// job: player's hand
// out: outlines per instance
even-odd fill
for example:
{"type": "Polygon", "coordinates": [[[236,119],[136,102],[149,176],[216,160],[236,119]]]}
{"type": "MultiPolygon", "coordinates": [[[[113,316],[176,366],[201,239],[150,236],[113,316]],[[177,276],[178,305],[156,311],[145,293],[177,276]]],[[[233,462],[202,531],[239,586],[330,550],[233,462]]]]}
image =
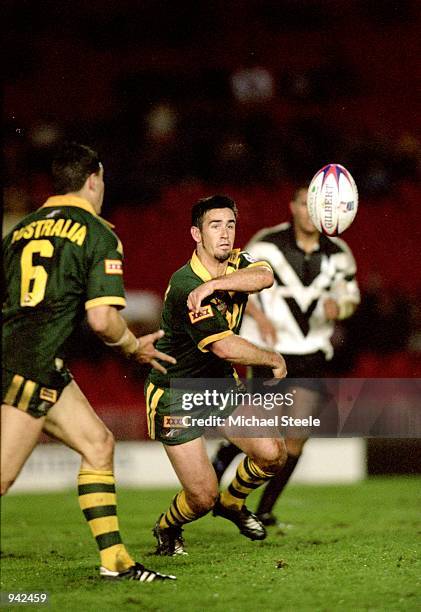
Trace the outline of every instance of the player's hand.
{"type": "Polygon", "coordinates": [[[285,378],[287,374],[287,370],[285,361],[282,355],[278,354],[279,359],[279,363],[276,368],[272,368],[273,378],[263,383],[267,386],[274,386],[278,384],[279,380],[285,378]]]}
{"type": "Polygon", "coordinates": [[[167,369],[155,360],[158,359],[175,365],[176,360],[170,356],[157,350],[154,345],[157,340],[164,336],[164,332],[160,330],[158,331],[138,338],[138,347],[136,351],[133,355],[133,357],[138,363],[151,365],[155,369],[164,374],[167,374],[167,369]]]}
{"type": "Polygon", "coordinates": [[[325,316],[328,321],[334,320],[338,319],[339,315],[339,307],[336,301],[332,298],[327,298],[324,302],[323,304],[325,316]]]}
{"type": "Polygon", "coordinates": [[[190,312],[199,313],[201,309],[201,305],[204,299],[213,294],[215,290],[212,281],[207,281],[190,292],[187,301],[187,306],[190,312]]]}
{"type": "Polygon", "coordinates": [[[261,337],[266,344],[271,347],[275,347],[277,340],[277,331],[275,327],[271,321],[266,316],[262,315],[257,322],[257,323],[261,337]]]}

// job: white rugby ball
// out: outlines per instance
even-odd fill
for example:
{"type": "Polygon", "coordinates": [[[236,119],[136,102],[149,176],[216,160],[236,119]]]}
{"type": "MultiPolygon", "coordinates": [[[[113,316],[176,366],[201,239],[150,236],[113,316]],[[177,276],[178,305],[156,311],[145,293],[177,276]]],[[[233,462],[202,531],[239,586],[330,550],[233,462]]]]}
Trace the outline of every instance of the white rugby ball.
{"type": "Polygon", "coordinates": [[[342,233],[351,225],[356,215],[358,207],[358,191],[354,179],[346,168],[338,164],[328,164],[322,168],[315,174],[308,187],[307,206],[310,218],[319,231],[329,236],[334,236],[342,233]]]}

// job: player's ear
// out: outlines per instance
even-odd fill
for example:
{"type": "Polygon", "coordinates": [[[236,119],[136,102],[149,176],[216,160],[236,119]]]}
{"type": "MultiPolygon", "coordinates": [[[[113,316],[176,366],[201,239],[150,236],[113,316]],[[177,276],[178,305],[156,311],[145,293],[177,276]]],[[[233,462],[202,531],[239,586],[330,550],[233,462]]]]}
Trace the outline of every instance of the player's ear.
{"type": "Polygon", "coordinates": [[[87,179],[87,185],[90,191],[97,191],[98,181],[98,175],[94,173],[92,173],[87,179]]]}
{"type": "Polygon", "coordinates": [[[191,229],[191,234],[193,238],[194,241],[199,244],[202,241],[200,229],[198,227],[194,226],[192,226],[191,229]]]}

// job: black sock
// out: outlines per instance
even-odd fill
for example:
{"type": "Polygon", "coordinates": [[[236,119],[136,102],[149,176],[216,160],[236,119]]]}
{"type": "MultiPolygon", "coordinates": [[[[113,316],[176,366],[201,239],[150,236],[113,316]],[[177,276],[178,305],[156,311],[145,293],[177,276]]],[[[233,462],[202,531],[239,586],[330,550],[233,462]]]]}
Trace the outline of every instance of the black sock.
{"type": "Polygon", "coordinates": [[[299,460],[300,456],[293,456],[288,454],[286,462],[281,472],[272,477],[266,486],[263,492],[259,502],[256,514],[266,514],[271,512],[276,502],[289,480],[299,460]]]}
{"type": "Polygon", "coordinates": [[[242,452],[240,449],[233,444],[229,443],[222,443],[219,448],[215,457],[212,463],[215,470],[217,477],[219,483],[224,473],[232,461],[236,456],[242,452]]]}

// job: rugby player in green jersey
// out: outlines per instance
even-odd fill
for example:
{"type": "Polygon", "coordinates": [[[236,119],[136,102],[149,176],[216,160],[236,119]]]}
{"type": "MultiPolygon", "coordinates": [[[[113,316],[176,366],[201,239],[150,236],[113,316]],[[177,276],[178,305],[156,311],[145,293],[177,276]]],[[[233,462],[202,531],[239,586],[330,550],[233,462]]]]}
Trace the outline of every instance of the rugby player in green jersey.
{"type": "MultiPolygon", "coordinates": [[[[273,272],[265,261],[255,261],[246,253],[234,248],[237,209],[233,200],[225,196],[218,195],[199,200],[193,207],[191,233],[197,247],[190,261],[172,276],[166,293],[161,324],[166,335],[157,342],[157,348],[176,358],[177,364],[169,364],[166,373],[151,371],[145,386],[149,436],[162,442],[183,488],[174,499],[167,511],[160,516],[154,528],[158,554],[171,556],[185,553],[181,526],[197,519],[213,509],[214,515],[221,516],[235,523],[242,534],[253,540],[265,539],[266,533],[263,525],[244,505],[249,493],[266,482],[283,467],[286,457],[285,445],[280,438],[235,437],[236,443],[246,454],[230,486],[218,496],[217,476],[207,456],[202,427],[173,428],[170,419],[181,406],[174,405],[174,395],[171,386],[171,379],[214,378],[231,378],[235,384],[235,373],[232,364],[269,366],[272,370],[274,378],[283,378],[286,374],[285,362],[280,354],[274,351],[262,349],[237,336],[249,293],[258,292],[273,284],[273,272]]],[[[218,407],[211,406],[208,415],[218,413],[218,407]]]]}
{"type": "Polygon", "coordinates": [[[56,193],[38,210],[24,218],[4,239],[5,302],[3,307],[1,449],[1,494],[7,493],[35,446],[42,430],[81,454],[81,467],[78,477],[79,503],[98,545],[101,565],[99,574],[106,579],[126,579],[144,582],[174,578],[147,569],[132,558],[122,542],[118,524],[113,463],[114,440],[112,434],[98,417],[66,368],[66,344],[86,313],[89,326],[108,345],[140,363],[148,363],[165,375],[164,362],[175,363],[174,359],[155,349],[154,342],[163,335],[162,331],[136,339],[117,310],[125,306],[121,243],[107,222],[99,217],[104,193],[103,169],[96,152],[82,145],[71,143],[64,146],[53,162],[53,176],[56,193]]]}

